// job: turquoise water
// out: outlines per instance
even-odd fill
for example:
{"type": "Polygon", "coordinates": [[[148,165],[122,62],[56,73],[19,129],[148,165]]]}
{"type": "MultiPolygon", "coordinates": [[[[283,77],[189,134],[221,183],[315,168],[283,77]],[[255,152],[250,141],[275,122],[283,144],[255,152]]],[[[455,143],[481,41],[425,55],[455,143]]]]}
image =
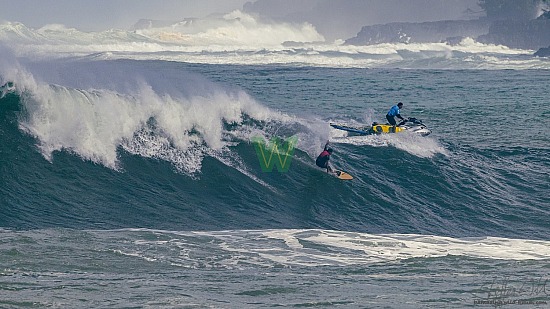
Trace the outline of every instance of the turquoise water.
{"type": "Polygon", "coordinates": [[[23,61],[24,73],[14,78],[16,90],[0,98],[0,228],[0,304],[6,308],[47,307],[259,308],[263,307],[370,308],[460,308],[477,306],[474,301],[528,300],[542,308],[548,300],[549,212],[550,155],[549,112],[545,91],[549,70],[470,70],[333,68],[280,65],[259,66],[190,64],[159,61],[58,61],[23,61]],[[405,104],[402,114],[422,119],[433,133],[427,137],[404,135],[349,137],[328,127],[330,121],[361,125],[383,120],[388,108],[400,100],[405,104]],[[263,173],[250,137],[287,137],[296,135],[300,140],[288,173],[263,173]],[[331,162],[354,176],[354,181],[339,181],[315,167],[314,160],[328,139],[335,151],[331,162]],[[499,293],[505,286],[514,288],[513,293],[499,293]]]}

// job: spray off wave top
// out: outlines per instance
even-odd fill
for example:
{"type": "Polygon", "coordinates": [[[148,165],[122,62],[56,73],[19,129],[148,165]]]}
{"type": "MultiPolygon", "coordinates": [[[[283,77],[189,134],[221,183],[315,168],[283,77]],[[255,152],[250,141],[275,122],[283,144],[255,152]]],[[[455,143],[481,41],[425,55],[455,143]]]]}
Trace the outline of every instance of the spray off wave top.
{"type": "Polygon", "coordinates": [[[127,63],[80,62],[67,64],[36,64],[31,68],[32,74],[22,67],[4,71],[2,79],[13,81],[21,101],[23,111],[19,121],[19,128],[37,139],[38,146],[44,157],[51,160],[53,152],[63,150],[71,152],[85,159],[118,170],[118,149],[121,148],[132,154],[169,161],[182,172],[193,173],[200,169],[203,156],[228,151],[227,146],[235,141],[235,136],[245,140],[253,131],[254,124],[273,121],[284,122],[291,118],[261,105],[241,90],[214,84],[195,74],[179,71],[157,73],[127,63]],[[121,79],[122,75],[134,77],[121,79]],[[85,71],[89,75],[77,75],[85,71]]]}

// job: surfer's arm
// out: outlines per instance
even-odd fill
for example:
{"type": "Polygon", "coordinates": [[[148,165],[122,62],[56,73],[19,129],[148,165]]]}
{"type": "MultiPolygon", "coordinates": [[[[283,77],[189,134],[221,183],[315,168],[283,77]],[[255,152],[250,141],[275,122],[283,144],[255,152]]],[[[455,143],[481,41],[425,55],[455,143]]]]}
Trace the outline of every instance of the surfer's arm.
{"type": "Polygon", "coordinates": [[[327,151],[328,149],[329,141],[327,141],[324,147],[324,151],[327,151]]]}

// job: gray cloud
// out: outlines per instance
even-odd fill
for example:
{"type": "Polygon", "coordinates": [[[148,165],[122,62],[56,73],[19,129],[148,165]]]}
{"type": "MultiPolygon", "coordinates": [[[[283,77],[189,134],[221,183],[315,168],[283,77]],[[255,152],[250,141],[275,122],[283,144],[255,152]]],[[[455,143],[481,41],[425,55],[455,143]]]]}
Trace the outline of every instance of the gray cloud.
{"type": "Polygon", "coordinates": [[[30,27],[38,28],[48,24],[57,23],[87,31],[103,30],[112,28],[129,29],[140,19],[146,19],[170,21],[178,21],[191,17],[202,17],[214,13],[226,13],[235,9],[242,9],[246,12],[255,13],[264,17],[286,22],[309,22],[327,39],[344,39],[355,36],[363,26],[393,22],[415,22],[475,18],[469,12],[481,11],[477,0],[309,0],[258,0],[254,1],[240,0],[113,0],[106,1],[72,0],[0,0],[0,20],[21,22],[30,27]]]}
{"type": "Polygon", "coordinates": [[[254,2],[250,2],[244,5],[245,12],[253,12],[276,19],[288,21],[307,21],[313,24],[319,32],[329,39],[345,38],[356,35],[362,26],[395,22],[419,22],[476,18],[480,16],[474,13],[481,11],[477,0],[348,0],[259,0],[254,2]]]}
{"type": "Polygon", "coordinates": [[[105,1],[70,0],[0,0],[0,21],[21,22],[29,26],[37,28],[47,24],[57,23],[83,30],[103,30],[113,28],[127,29],[140,19],[179,20],[189,17],[200,17],[215,13],[224,13],[236,9],[240,9],[247,0],[164,0],[160,1],[150,0],[113,0],[105,1]]]}

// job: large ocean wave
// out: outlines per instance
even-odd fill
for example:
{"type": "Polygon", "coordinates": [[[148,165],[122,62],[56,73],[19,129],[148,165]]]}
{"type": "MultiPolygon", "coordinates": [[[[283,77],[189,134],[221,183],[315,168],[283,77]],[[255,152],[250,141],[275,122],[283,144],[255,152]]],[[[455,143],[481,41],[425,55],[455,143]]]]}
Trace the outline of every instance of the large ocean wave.
{"type": "Polygon", "coordinates": [[[18,65],[6,65],[2,77],[13,85],[0,101],[2,113],[2,206],[1,226],[15,228],[45,228],[49,227],[102,228],[140,227],[171,230],[201,230],[279,228],[316,228],[379,233],[412,233],[457,236],[483,236],[544,237],[544,197],[523,185],[526,180],[535,188],[544,188],[544,175],[533,166],[545,165],[544,158],[534,157],[516,170],[509,163],[507,151],[493,151],[441,142],[435,137],[420,138],[406,135],[362,137],[337,136],[328,126],[328,120],[313,114],[298,116],[272,109],[235,86],[211,81],[192,71],[189,65],[156,61],[73,61],[28,62],[18,65]],[[256,135],[264,138],[298,136],[298,148],[288,173],[263,173],[250,139],[256,135]],[[330,138],[338,149],[335,158],[338,167],[349,172],[357,178],[349,183],[338,181],[314,166],[313,162],[324,142],[330,138]]]}

